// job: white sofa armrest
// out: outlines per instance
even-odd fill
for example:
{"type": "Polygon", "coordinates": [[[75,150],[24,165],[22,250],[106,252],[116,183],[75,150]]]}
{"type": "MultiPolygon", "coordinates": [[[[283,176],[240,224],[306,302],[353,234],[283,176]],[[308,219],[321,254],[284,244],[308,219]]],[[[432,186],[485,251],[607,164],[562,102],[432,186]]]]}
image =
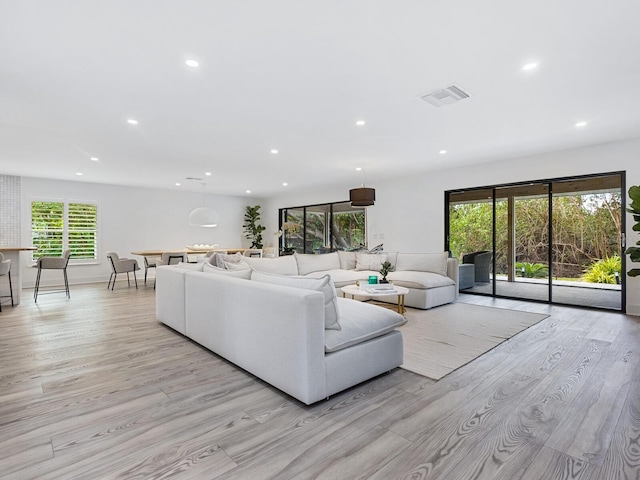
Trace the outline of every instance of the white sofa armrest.
{"type": "Polygon", "coordinates": [[[459,290],[458,286],[459,282],[459,277],[458,279],[459,271],[458,267],[459,263],[457,258],[451,257],[447,259],[447,276],[452,279],[455,283],[455,291],[456,299],[458,298],[459,290]]]}
{"type": "Polygon", "coordinates": [[[179,269],[172,266],[158,266],[156,274],[156,319],[184,335],[186,335],[185,298],[184,275],[186,270],[179,269]]]}

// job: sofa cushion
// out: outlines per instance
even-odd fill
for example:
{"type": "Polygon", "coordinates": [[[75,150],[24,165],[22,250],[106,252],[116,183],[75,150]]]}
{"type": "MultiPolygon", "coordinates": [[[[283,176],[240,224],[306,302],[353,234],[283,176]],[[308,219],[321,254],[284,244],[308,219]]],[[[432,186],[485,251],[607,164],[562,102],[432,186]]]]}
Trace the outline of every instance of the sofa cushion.
{"type": "Polygon", "coordinates": [[[337,252],[324,254],[301,254],[295,253],[294,256],[296,260],[299,275],[306,275],[313,272],[323,271],[335,269],[340,269],[340,260],[337,252]]]}
{"type": "Polygon", "coordinates": [[[229,270],[217,267],[208,263],[203,263],[203,272],[212,274],[223,275],[236,278],[251,279],[252,268],[248,267],[243,269],[237,270],[229,270]]]}
{"type": "Polygon", "coordinates": [[[325,325],[325,329],[340,330],[339,315],[336,290],[330,276],[326,274],[320,278],[293,276],[265,273],[257,271],[253,271],[251,278],[253,280],[296,288],[315,290],[323,293],[325,298],[325,309],[324,313],[325,325]]]}
{"type": "Polygon", "coordinates": [[[170,266],[180,269],[195,271],[203,271],[203,268],[204,264],[202,263],[190,263],[180,262],[180,263],[172,265],[170,266]]]}
{"type": "Polygon", "coordinates": [[[370,275],[380,276],[379,272],[366,270],[361,271],[337,269],[335,270],[330,270],[322,272],[313,272],[307,275],[307,277],[319,278],[328,274],[334,283],[335,288],[340,288],[349,285],[354,285],[358,281],[362,281],[367,282],[370,275]]]}
{"type": "Polygon", "coordinates": [[[337,351],[368,340],[387,334],[406,322],[405,318],[389,309],[349,299],[338,298],[340,313],[341,330],[325,330],[325,352],[329,353],[337,351]]]}
{"type": "Polygon", "coordinates": [[[396,263],[396,271],[410,271],[431,272],[447,276],[447,264],[448,252],[443,252],[441,253],[398,253],[396,263]]]}
{"type": "Polygon", "coordinates": [[[339,249],[338,253],[340,264],[340,269],[349,270],[354,270],[356,266],[356,252],[339,251],[339,249]]]}
{"type": "Polygon", "coordinates": [[[388,274],[387,279],[396,285],[408,288],[419,289],[426,289],[446,286],[455,285],[454,280],[449,277],[431,272],[411,271],[396,271],[388,274]]]}
{"type": "Polygon", "coordinates": [[[387,253],[372,254],[368,253],[356,252],[356,263],[355,270],[359,271],[366,270],[372,270],[378,272],[381,268],[383,262],[387,261],[387,253]]]}
{"type": "Polygon", "coordinates": [[[248,264],[256,271],[284,275],[298,275],[298,268],[296,260],[293,255],[271,258],[267,258],[245,257],[244,260],[248,264]]]}

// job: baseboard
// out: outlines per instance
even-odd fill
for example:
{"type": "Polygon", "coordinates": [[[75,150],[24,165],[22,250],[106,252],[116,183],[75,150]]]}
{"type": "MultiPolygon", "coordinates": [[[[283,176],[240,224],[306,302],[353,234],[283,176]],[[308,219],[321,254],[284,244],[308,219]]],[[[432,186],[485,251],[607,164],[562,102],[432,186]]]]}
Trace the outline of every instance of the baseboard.
{"type": "Polygon", "coordinates": [[[640,305],[627,303],[626,308],[626,313],[629,315],[640,316],[640,305]]]}

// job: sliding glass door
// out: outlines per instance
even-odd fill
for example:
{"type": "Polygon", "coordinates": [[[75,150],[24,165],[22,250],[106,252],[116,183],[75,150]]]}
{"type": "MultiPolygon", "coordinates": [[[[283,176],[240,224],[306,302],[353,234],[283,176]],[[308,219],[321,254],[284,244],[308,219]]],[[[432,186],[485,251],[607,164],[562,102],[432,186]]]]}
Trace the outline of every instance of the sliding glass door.
{"type": "Polygon", "coordinates": [[[462,292],[573,305],[622,310],[624,305],[622,240],[624,226],[622,221],[624,181],[622,173],[607,174],[540,181],[447,192],[447,247],[462,265],[460,275],[463,280],[468,280],[473,269],[473,282],[462,281],[462,292]]]}

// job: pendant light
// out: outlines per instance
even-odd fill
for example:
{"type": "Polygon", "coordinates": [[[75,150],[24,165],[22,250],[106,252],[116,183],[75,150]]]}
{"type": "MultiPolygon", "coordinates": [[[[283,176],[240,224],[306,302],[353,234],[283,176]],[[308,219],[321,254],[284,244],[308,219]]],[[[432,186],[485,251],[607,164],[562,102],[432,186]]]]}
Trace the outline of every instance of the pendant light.
{"type": "MultiPolygon", "coordinates": [[[[371,206],[375,204],[375,189],[371,188],[365,187],[364,172],[362,172],[362,177],[363,179],[361,187],[352,189],[349,192],[349,196],[352,207],[362,207],[371,206]]],[[[357,171],[362,171],[362,169],[358,167],[357,171]]]]}
{"type": "Polygon", "coordinates": [[[205,190],[205,185],[203,182],[202,186],[203,194],[203,206],[193,209],[190,213],[188,218],[188,222],[190,226],[206,227],[209,228],[217,227],[218,223],[218,214],[214,211],[206,206],[204,188],[205,190]]]}

